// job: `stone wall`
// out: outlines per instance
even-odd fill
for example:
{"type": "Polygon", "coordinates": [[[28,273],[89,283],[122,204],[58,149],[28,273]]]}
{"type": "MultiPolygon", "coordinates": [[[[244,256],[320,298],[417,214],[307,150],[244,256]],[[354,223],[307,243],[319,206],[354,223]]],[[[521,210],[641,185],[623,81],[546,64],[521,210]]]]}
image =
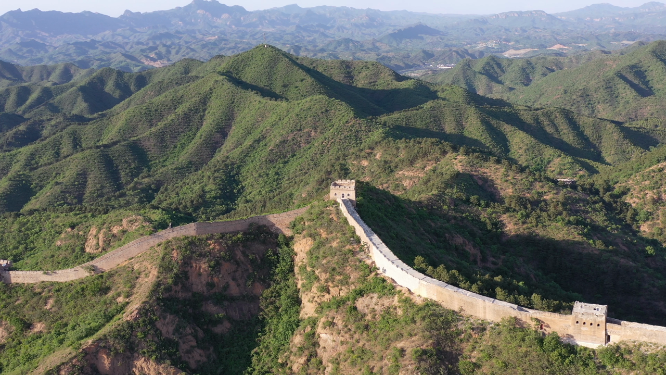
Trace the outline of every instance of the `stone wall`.
{"type": "Polygon", "coordinates": [[[164,230],[151,235],[140,238],[110,252],[92,261],[73,268],[55,271],[4,271],[0,272],[3,281],[7,283],[34,283],[47,281],[56,282],[65,282],[83,278],[91,274],[89,269],[93,269],[97,272],[103,272],[114,268],[126,261],[148,250],[157,244],[176,237],[223,233],[229,233],[247,230],[253,224],[268,226],[271,230],[278,233],[291,234],[288,224],[308,209],[306,207],[300,209],[278,214],[259,216],[241,220],[222,222],[202,222],[189,224],[164,230]]]}
{"type": "MultiPolygon", "coordinates": [[[[606,329],[596,329],[597,322],[588,327],[589,322],[583,327],[579,317],[529,309],[467,291],[431,278],[416,271],[397,258],[381,240],[363,221],[355,210],[351,202],[346,200],[339,200],[341,211],[362,241],[367,247],[374,262],[381,273],[392,279],[399,285],[407,288],[417,295],[435,300],[445,307],[480,319],[497,322],[507,317],[515,317],[529,326],[536,322],[544,333],[557,332],[564,341],[569,343],[594,347],[606,344],[606,329]]],[[[651,326],[635,323],[617,321],[617,324],[607,324],[612,343],[621,340],[635,340],[666,344],[666,327],[651,326]]]]}
{"type": "Polygon", "coordinates": [[[624,321],[613,319],[608,319],[607,324],[607,332],[609,343],[616,343],[620,341],[627,340],[643,341],[656,343],[666,345],[666,327],[655,326],[638,323],[624,321]]]}

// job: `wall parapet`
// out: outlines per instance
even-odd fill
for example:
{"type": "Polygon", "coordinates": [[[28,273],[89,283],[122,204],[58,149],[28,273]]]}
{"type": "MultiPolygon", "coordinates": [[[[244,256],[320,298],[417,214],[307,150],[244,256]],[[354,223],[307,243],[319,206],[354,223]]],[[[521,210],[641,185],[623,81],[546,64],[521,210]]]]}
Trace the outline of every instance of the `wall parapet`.
{"type": "Polygon", "coordinates": [[[530,324],[535,320],[539,322],[539,328],[543,333],[556,332],[564,342],[580,345],[594,347],[625,340],[643,341],[666,345],[666,327],[654,326],[644,324],[615,320],[606,316],[606,306],[576,302],[573,314],[567,315],[530,309],[468,291],[429,277],[413,269],[398,259],[384,243],[360,217],[349,199],[337,199],[342,213],[369,250],[371,257],[380,273],[394,280],[397,284],[406,288],[417,295],[434,300],[446,307],[480,319],[498,322],[507,317],[514,317],[530,324]],[[602,319],[597,326],[580,320],[588,320],[593,315],[593,319],[602,319]]]}
{"type": "Polygon", "coordinates": [[[121,247],[111,251],[91,261],[72,268],[53,271],[6,271],[0,270],[0,276],[3,282],[8,283],[68,282],[89,276],[94,272],[103,272],[113,269],[128,260],[148,250],[159,243],[181,236],[192,236],[209,234],[230,233],[248,230],[251,225],[265,225],[271,230],[278,233],[291,234],[291,230],[288,227],[289,223],[306,211],[308,207],[302,208],[282,213],[257,216],[246,219],[232,221],[210,222],[198,222],[167,229],[135,240],[121,247]]]}

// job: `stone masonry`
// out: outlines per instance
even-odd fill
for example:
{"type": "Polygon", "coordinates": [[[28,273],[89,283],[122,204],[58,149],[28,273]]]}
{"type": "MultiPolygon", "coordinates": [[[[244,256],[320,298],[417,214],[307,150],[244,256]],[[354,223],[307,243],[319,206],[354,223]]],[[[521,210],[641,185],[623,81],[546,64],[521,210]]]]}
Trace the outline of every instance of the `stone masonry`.
{"type": "Polygon", "coordinates": [[[331,200],[346,199],[350,200],[355,207],[356,203],[355,180],[337,180],[332,183],[330,189],[330,194],[329,196],[331,200]]]}
{"type": "Polygon", "coordinates": [[[143,237],[110,252],[92,261],[73,268],[55,271],[0,271],[0,276],[5,283],[65,282],[80,279],[91,275],[90,269],[97,273],[107,271],[116,267],[128,260],[148,250],[157,244],[176,237],[223,233],[229,233],[248,230],[252,224],[268,226],[271,230],[278,233],[291,234],[291,230],[287,227],[291,221],[306,211],[307,207],[279,214],[259,216],[241,220],[222,222],[200,222],[167,229],[148,236],[143,237]]]}
{"type": "Polygon", "coordinates": [[[571,319],[572,335],[582,341],[598,344],[606,344],[607,339],[606,334],[607,306],[579,302],[575,302],[572,312],[571,319]]]}
{"type": "MultiPolygon", "coordinates": [[[[529,309],[467,291],[431,278],[416,271],[396,257],[374,232],[365,224],[356,211],[352,200],[333,194],[342,191],[332,184],[330,196],[338,201],[342,213],[366,246],[379,272],[417,295],[435,300],[445,307],[480,319],[497,322],[507,317],[514,317],[530,325],[537,323],[539,329],[544,333],[555,332],[565,341],[573,344],[596,347],[625,340],[640,341],[666,345],[666,327],[654,326],[617,320],[607,317],[607,306],[576,302],[571,315],[553,313],[529,309]]],[[[354,185],[345,181],[348,187],[354,185]]]]}

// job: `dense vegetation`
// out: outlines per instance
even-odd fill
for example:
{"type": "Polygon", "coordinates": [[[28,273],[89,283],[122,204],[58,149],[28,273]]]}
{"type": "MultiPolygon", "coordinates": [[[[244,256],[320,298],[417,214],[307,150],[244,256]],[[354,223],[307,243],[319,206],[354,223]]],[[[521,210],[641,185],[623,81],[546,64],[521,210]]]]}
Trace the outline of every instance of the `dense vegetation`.
{"type": "Polygon", "coordinates": [[[614,345],[595,350],[565,344],[561,343],[557,335],[551,334],[545,337],[536,330],[517,326],[515,320],[508,320],[491,327],[481,327],[476,330],[470,329],[476,336],[468,334],[469,344],[457,365],[460,374],[513,374],[517,373],[534,374],[621,374],[629,372],[644,374],[665,374],[664,366],[666,359],[665,351],[653,351],[640,345],[631,347],[614,345]]]}
{"type": "MultiPolygon", "coordinates": [[[[351,227],[347,225],[338,209],[332,204],[316,203],[295,223],[296,273],[302,301],[299,327],[295,330],[288,348],[273,340],[273,347],[282,348],[280,357],[271,357],[272,367],[249,373],[333,373],[395,374],[402,373],[429,374],[458,373],[463,375],[478,373],[509,374],[611,374],[628,372],[664,374],[666,352],[638,346],[611,346],[597,351],[561,343],[556,334],[545,336],[530,327],[521,327],[514,319],[495,324],[470,320],[431,302],[416,302],[377,276],[375,272],[363,259],[367,257],[351,227]]],[[[274,319],[267,327],[280,327],[279,319],[274,319]]],[[[264,352],[260,351],[253,356],[256,362],[264,352]]],[[[291,312],[286,311],[283,316],[291,316],[291,312]]]]}
{"type": "Polygon", "coordinates": [[[424,78],[434,82],[455,84],[477,93],[507,100],[517,104],[542,107],[563,107],[584,115],[622,121],[633,121],[654,118],[664,120],[666,97],[666,87],[664,83],[666,76],[666,41],[657,41],[645,46],[637,45],[615,54],[597,52],[569,57],[538,57],[526,59],[502,59],[492,56],[477,60],[465,60],[452,69],[424,78]]]}
{"type": "Polygon", "coordinates": [[[0,372],[11,374],[22,374],[32,369],[56,351],[70,348],[79,349],[82,341],[94,335],[122,313],[135,289],[140,273],[127,268],[87,278],[81,281],[64,284],[16,285],[0,285],[1,300],[0,305],[0,339],[2,343],[0,354],[0,372]]]}
{"type": "MultiPolygon", "coordinates": [[[[0,258],[13,260],[18,268],[47,270],[73,266],[153,231],[194,221],[244,217],[312,204],[310,212],[294,224],[295,243],[260,230],[245,235],[179,239],[167,244],[160,256],[155,288],[119,317],[127,298],[114,292],[123,282],[94,296],[108,311],[84,336],[46,328],[50,343],[44,355],[96,334],[94,343],[63,367],[68,371],[93,369],[101,358],[200,373],[233,372],[272,373],[289,367],[295,372],[395,372],[402,368],[421,372],[482,370],[490,372],[511,369],[502,348],[486,347],[478,357],[466,332],[498,336],[530,352],[539,348],[567,372],[584,368],[603,373],[618,368],[648,369],[662,357],[639,357],[644,350],[619,348],[605,357],[540,338],[512,323],[486,329],[438,306],[414,302],[375,274],[365,262],[357,239],[332,208],[321,202],[332,179],[357,179],[359,213],[401,259],[430,276],[485,295],[537,309],[567,312],[575,300],[608,304],[613,318],[665,325],[666,271],[660,173],[665,161],[661,122],[648,120],[629,124],[584,116],[559,108],[535,109],[477,95],[455,86],[431,84],[403,77],[375,62],[317,60],[293,56],[263,44],[249,52],[204,63],[192,60],[141,73],[125,73],[106,68],[53,85],[37,80],[0,89],[2,119],[0,161],[0,258]],[[343,337],[334,351],[318,340],[319,333],[343,337]],[[558,177],[577,177],[576,185],[557,184],[558,177]],[[424,334],[402,351],[414,331],[424,334]],[[387,309],[368,309],[376,302],[387,309]]],[[[24,299],[15,295],[0,319],[13,328],[24,299]]],[[[28,350],[30,368],[38,361],[22,340],[36,336],[8,328],[19,351],[28,350]]],[[[9,286],[11,293],[42,293],[31,287],[9,286]]],[[[22,372],[10,355],[2,365],[22,372]]],[[[112,272],[89,280],[114,278],[112,272]]],[[[23,332],[37,322],[25,320],[23,332]]]]}
{"type": "Polygon", "coordinates": [[[634,209],[615,195],[593,188],[560,186],[540,173],[535,173],[487,155],[472,154],[464,155],[444,143],[415,141],[391,141],[377,146],[354,164],[352,175],[370,182],[360,184],[359,213],[397,255],[407,263],[434,277],[472,291],[528,307],[552,311],[570,311],[570,304],[576,300],[594,301],[611,305],[611,315],[629,319],[663,324],[658,316],[648,311],[657,308],[665,290],[664,268],[666,264],[662,243],[641,236],[634,209]],[[636,306],[653,306],[644,310],[636,306]]]}
{"type": "Polygon", "coordinates": [[[114,271],[72,283],[3,287],[2,326],[4,345],[0,358],[4,373],[25,373],[39,364],[56,367],[55,372],[91,374],[108,365],[130,372],[139,368],[166,373],[230,374],[307,373],[356,373],[395,374],[404,372],[424,374],[449,373],[572,373],[611,374],[627,371],[662,374],[666,358],[665,353],[635,346],[613,346],[596,351],[560,343],[554,335],[545,337],[528,327],[519,327],[514,320],[494,325],[467,319],[432,302],[416,302],[375,273],[351,227],[346,224],[334,203],[317,202],[291,226],[297,234],[293,239],[275,235],[260,227],[246,233],[176,239],[114,271]]]}
{"type": "MultiPolygon", "coordinates": [[[[299,294],[291,293],[290,308],[295,310],[295,316],[270,300],[274,295],[285,304],[290,294],[282,290],[293,282],[293,251],[287,238],[278,236],[263,227],[256,227],[245,233],[181,238],[167,242],[145,260],[153,275],[139,304],[125,311],[123,319],[95,336],[82,353],[60,365],[60,371],[89,374],[102,370],[101,363],[107,362],[117,369],[125,368],[129,372],[137,370],[131,366],[147,361],[169,374],[171,371],[206,374],[242,374],[252,363],[258,336],[267,322],[272,323],[270,316],[298,321],[299,294]]],[[[278,333],[281,337],[290,337],[296,327],[291,323],[292,328],[278,333]]],[[[262,339],[262,349],[267,339],[262,339]]]]}
{"type": "Polygon", "coordinates": [[[611,304],[614,316],[659,323],[660,299],[666,287],[663,278],[664,257],[661,243],[638,237],[637,227],[643,218],[621,201],[619,191],[609,196],[593,187],[580,192],[555,186],[550,177],[593,175],[600,170],[650,155],[649,148],[661,141],[658,131],[640,133],[616,122],[584,117],[562,109],[531,109],[481,97],[454,86],[436,86],[402,77],[376,63],[300,59],[264,45],[246,53],[209,62],[185,61],[170,67],[132,74],[107,69],[51,88],[32,84],[5,89],[5,110],[24,118],[18,126],[2,134],[8,138],[20,131],[33,137],[0,153],[0,193],[4,196],[0,226],[27,230],[5,232],[6,244],[0,254],[26,269],[54,269],[80,262],[116,245],[85,251],[94,225],[103,244],[114,239],[99,232],[136,213],[146,223],[136,235],[194,220],[210,220],[286,210],[318,199],[335,177],[370,181],[358,209],[406,262],[414,264],[417,255],[425,272],[465,288],[531,307],[565,311],[576,298],[611,304]],[[34,95],[18,95],[23,90],[49,89],[53,95],[33,104],[34,95]],[[420,212],[406,227],[401,218],[413,216],[412,212],[420,212]],[[631,307],[634,302],[644,306],[644,311],[631,307]]]}
{"type": "Polygon", "coordinates": [[[614,122],[582,117],[563,110],[535,110],[487,100],[451,86],[433,86],[400,77],[388,69],[372,63],[298,59],[273,48],[260,47],[232,58],[218,58],[204,64],[188,60],[167,68],[134,74],[103,70],[84,79],[53,87],[26,85],[0,91],[0,103],[5,112],[22,117],[14,127],[3,132],[5,152],[0,155],[0,193],[6,201],[3,211],[37,210],[52,206],[91,205],[104,209],[149,204],[201,218],[213,218],[235,210],[238,214],[281,209],[310,200],[331,178],[343,175],[345,159],[380,138],[433,138],[484,149],[555,176],[595,171],[599,165],[623,162],[660,141],[657,135],[641,134],[614,122]]]}

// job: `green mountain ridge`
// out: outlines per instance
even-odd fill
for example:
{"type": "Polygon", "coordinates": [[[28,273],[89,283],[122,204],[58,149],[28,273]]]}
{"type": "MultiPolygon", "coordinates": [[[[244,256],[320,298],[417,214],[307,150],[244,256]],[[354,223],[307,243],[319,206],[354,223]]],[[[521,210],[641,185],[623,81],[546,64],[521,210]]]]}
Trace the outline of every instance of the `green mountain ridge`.
{"type": "MultiPolygon", "coordinates": [[[[260,46],[253,51],[230,58],[220,58],[205,64],[188,60],[167,68],[133,74],[104,69],[87,78],[52,88],[29,86],[10,87],[2,92],[5,111],[17,111],[25,120],[2,136],[4,143],[16,146],[20,137],[31,141],[24,147],[0,156],[0,165],[7,194],[11,194],[14,176],[21,175],[31,187],[28,200],[18,199],[13,202],[32,208],[89,202],[112,193],[126,194],[128,190],[155,183],[162,187],[164,176],[186,176],[210,163],[230,166],[227,159],[244,166],[262,158],[299,165],[301,154],[327,155],[323,144],[343,139],[356,145],[367,135],[390,129],[400,137],[428,136],[489,151],[554,175],[591,173],[600,165],[621,163],[659,142],[649,134],[639,138],[629,129],[612,122],[581,117],[563,110],[534,110],[491,101],[456,88],[431,86],[419,81],[406,79],[377,64],[361,62],[322,61],[293,57],[273,48],[260,46]],[[114,173],[85,172],[88,165],[105,165],[114,173]],[[250,144],[266,151],[261,157],[241,149],[250,144]]],[[[271,205],[269,209],[286,208],[289,204],[271,205]]]]}
{"type": "MultiPolygon", "coordinates": [[[[401,260],[432,277],[485,296],[545,311],[568,312],[576,300],[610,305],[611,317],[664,326],[666,287],[666,251],[658,202],[648,207],[649,197],[622,185],[651,178],[650,172],[663,161],[665,135],[661,123],[653,121],[626,123],[584,116],[563,108],[533,108],[475,94],[457,86],[433,84],[399,75],[378,63],[362,61],[326,61],[295,56],[263,43],[248,52],[203,62],[188,59],[167,67],[133,74],[104,68],[60,85],[46,86],[40,80],[1,89],[0,210],[0,259],[11,259],[16,269],[45,271],[78,265],[144,234],[187,222],[239,218],[313,205],[312,211],[291,226],[303,240],[296,281],[287,273],[284,288],[272,294],[264,318],[276,318],[265,342],[260,339],[256,366],[269,369],[278,361],[296,331],[308,340],[315,327],[300,317],[294,296],[314,290],[325,295],[321,309],[342,314],[329,328],[358,316],[343,291],[345,282],[365,280],[351,296],[371,294],[392,298],[391,306],[421,310],[395,299],[381,281],[356,277],[373,272],[353,255],[360,244],[335,216],[334,204],[321,202],[333,179],[357,179],[359,213],[401,260]],[[355,279],[344,279],[343,266],[354,260],[355,279]],[[558,177],[575,177],[579,185],[558,185],[558,177]],[[288,312],[275,311],[284,302],[288,312]],[[338,275],[329,279],[323,272],[338,275]]],[[[173,251],[166,250],[161,276],[168,287],[149,300],[161,312],[152,320],[116,320],[134,329],[122,331],[100,331],[114,316],[107,316],[93,324],[83,317],[90,330],[79,334],[74,323],[59,334],[50,320],[43,336],[20,336],[29,324],[18,322],[11,348],[26,354],[26,364],[39,357],[26,340],[66,338],[68,347],[96,335],[97,349],[77,357],[81,361],[116,347],[112,353],[153,353],[157,364],[195,371],[197,365],[176,363],[178,340],[161,340],[152,323],[176,314],[186,327],[209,327],[226,319],[221,312],[196,314],[225,299],[211,294],[224,286],[215,280],[199,280],[199,292],[181,301],[171,294],[178,283],[169,282],[187,273],[197,277],[198,271],[180,272],[173,251]],[[147,349],[163,344],[172,349],[163,357],[147,349]]],[[[104,285],[80,287],[108,305],[117,297],[99,297],[110,290],[104,285]]],[[[418,353],[396,362],[423,367],[430,356],[418,353]]],[[[10,302],[0,307],[0,320],[9,322],[19,308],[10,302]]],[[[22,365],[0,348],[0,363],[17,370],[22,365]]],[[[205,259],[215,247],[205,239],[195,239],[205,259]]],[[[44,293],[16,286],[15,292],[36,299],[44,293]]],[[[215,268],[214,256],[193,269],[215,268]]],[[[96,284],[121,274],[91,277],[96,284]]],[[[251,347],[257,330],[245,337],[251,347]]],[[[127,364],[137,358],[120,356],[127,364]]],[[[202,335],[215,342],[220,337],[202,335]]]]}
{"type": "Polygon", "coordinates": [[[430,76],[427,80],[442,83],[455,84],[477,93],[507,100],[513,103],[539,107],[562,107],[587,116],[606,118],[624,122],[653,118],[664,118],[664,77],[666,77],[666,42],[660,41],[643,46],[634,47],[622,54],[592,54],[575,57],[560,58],[502,59],[493,56],[474,61],[467,60],[449,71],[430,76]]]}
{"type": "MultiPolygon", "coordinates": [[[[24,215],[47,210],[62,212],[95,207],[103,212],[144,205],[200,220],[242,216],[286,210],[315,200],[332,179],[353,176],[361,181],[366,176],[349,163],[388,139],[403,142],[424,139],[458,145],[463,153],[473,150],[524,165],[544,178],[595,174],[599,168],[629,161],[660,143],[660,138],[611,121],[583,117],[562,109],[533,109],[475,95],[455,86],[437,86],[400,76],[377,63],[314,60],[292,56],[270,46],[261,45],[238,56],[216,58],[207,63],[185,61],[170,67],[139,73],[124,73],[105,68],[86,78],[51,88],[55,95],[38,105],[15,106],[25,121],[3,134],[4,139],[16,138],[20,130],[33,136],[28,143],[0,153],[0,194],[4,213],[19,212],[24,215]]],[[[392,187],[398,177],[396,167],[383,166],[392,187]]],[[[446,184],[431,191],[427,189],[413,199],[439,194],[446,184]]],[[[28,85],[6,88],[11,93],[36,87],[28,85]]]]}
{"type": "Polygon", "coordinates": [[[70,82],[81,78],[91,74],[91,70],[81,69],[70,63],[59,64],[50,66],[36,66],[26,67],[15,65],[0,61],[0,88],[30,83],[35,83],[43,85],[58,85],[70,82]]]}

